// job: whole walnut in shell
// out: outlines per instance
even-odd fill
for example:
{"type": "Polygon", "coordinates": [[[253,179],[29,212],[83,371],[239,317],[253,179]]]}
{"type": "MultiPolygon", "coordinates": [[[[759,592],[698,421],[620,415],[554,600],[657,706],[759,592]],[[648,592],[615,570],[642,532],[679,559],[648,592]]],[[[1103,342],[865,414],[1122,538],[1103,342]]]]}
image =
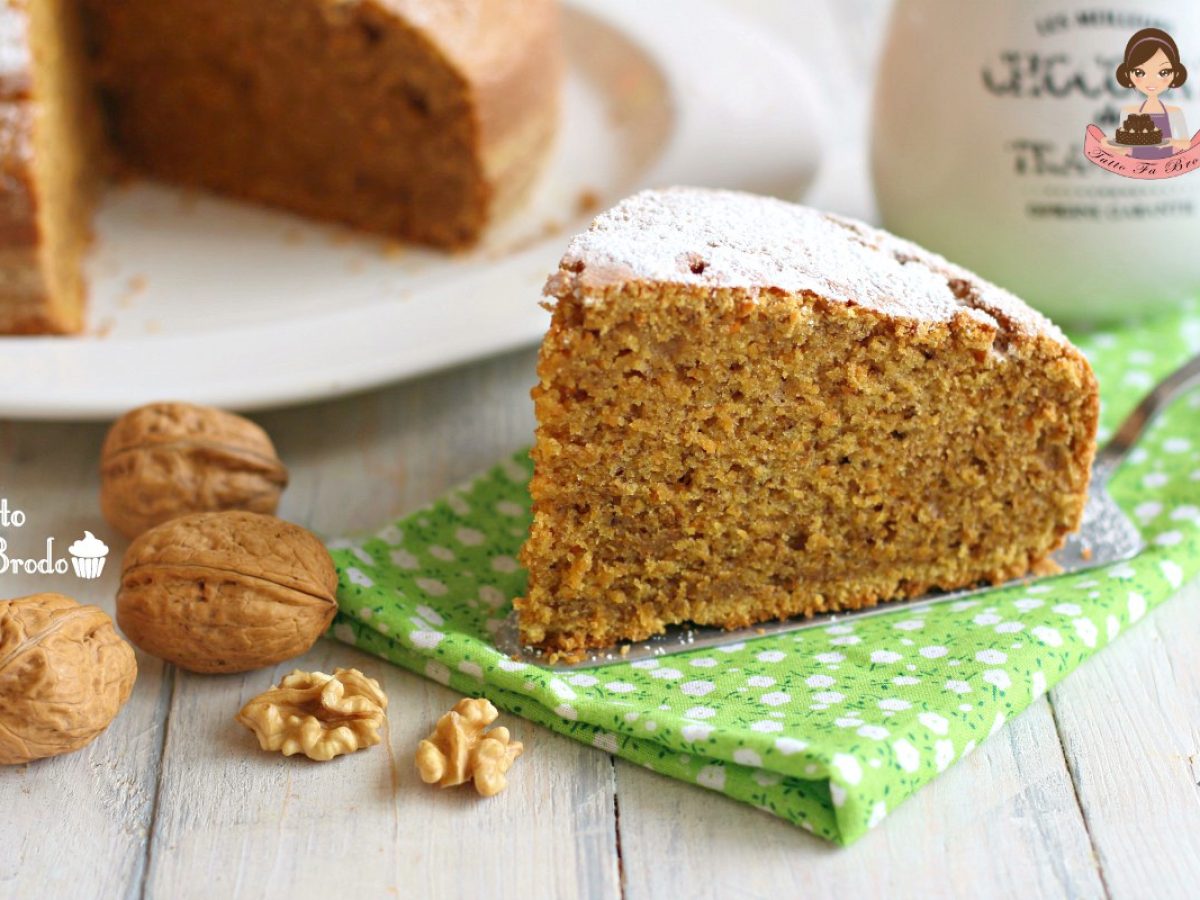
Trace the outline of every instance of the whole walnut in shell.
{"type": "Polygon", "coordinates": [[[242,672],[269,666],[306,652],[327,628],[336,612],[337,575],[328,551],[312,533],[272,516],[240,511],[195,514],[170,520],[138,536],[126,551],[117,602],[117,619],[123,631],[139,648],[191,671],[205,673],[242,672]]]}
{"type": "Polygon", "coordinates": [[[109,616],[97,607],[84,606],[61,594],[45,593],[0,602],[0,764],[18,764],[79,750],[106,729],[129,697],[138,672],[132,647],[119,637],[109,616]]]}
{"type": "Polygon", "coordinates": [[[128,539],[163,522],[188,513],[237,509],[274,514],[289,477],[266,431],[245,418],[213,408],[180,403],[155,403],[132,410],[112,425],[101,452],[101,508],[105,519],[128,539]]]}

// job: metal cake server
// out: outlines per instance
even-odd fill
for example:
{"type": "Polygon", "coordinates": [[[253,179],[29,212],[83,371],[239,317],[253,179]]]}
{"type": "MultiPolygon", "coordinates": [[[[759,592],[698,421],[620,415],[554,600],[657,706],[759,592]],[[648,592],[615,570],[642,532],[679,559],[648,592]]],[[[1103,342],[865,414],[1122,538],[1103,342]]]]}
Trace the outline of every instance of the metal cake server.
{"type": "MultiPolygon", "coordinates": [[[[1145,546],[1139,531],[1111,497],[1107,489],[1108,480],[1156,416],[1184,390],[1200,383],[1200,358],[1198,354],[1156,385],[1127,417],[1110,440],[1097,452],[1093,465],[1089,493],[1080,529],[1068,537],[1063,547],[1051,556],[1066,575],[1127,560],[1139,554],[1145,546]]],[[[987,585],[857,610],[768,622],[734,630],[688,625],[672,626],[663,634],[641,642],[630,642],[591,652],[577,662],[548,664],[543,652],[520,644],[515,611],[511,613],[495,636],[496,648],[513,658],[557,670],[584,669],[617,662],[629,662],[703,648],[716,647],[770,635],[777,635],[904,610],[923,608],[991,591],[1001,586],[987,585]]],[[[1010,583],[1031,584],[1060,575],[1022,579],[1010,583]]]]}

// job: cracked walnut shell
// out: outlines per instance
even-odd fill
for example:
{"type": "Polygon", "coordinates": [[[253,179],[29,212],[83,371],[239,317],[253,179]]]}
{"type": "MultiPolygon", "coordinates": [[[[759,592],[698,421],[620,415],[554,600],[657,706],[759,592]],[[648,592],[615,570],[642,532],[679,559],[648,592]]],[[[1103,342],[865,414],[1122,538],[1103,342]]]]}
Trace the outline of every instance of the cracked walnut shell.
{"type": "Polygon", "coordinates": [[[44,593],[0,602],[0,764],[20,764],[77,750],[88,744],[109,726],[131,693],[138,672],[133,650],[117,633],[109,616],[98,607],[81,605],[69,597],[53,593],[44,593]]]}
{"type": "Polygon", "coordinates": [[[189,513],[235,509],[274,514],[289,477],[267,433],[250,420],[218,409],[182,403],[156,403],[134,409],[115,422],[108,433],[101,452],[101,507],[105,520],[130,540],[144,531],[170,519],[189,513]]]}
{"type": "Polygon", "coordinates": [[[499,715],[492,702],[481,698],[465,698],[439,720],[433,733],[419,744],[415,760],[420,776],[425,783],[438,783],[442,788],[460,785],[471,780],[480,796],[491,797],[506,788],[506,773],[524,749],[521,742],[512,740],[508,729],[503,726],[484,731],[499,715]]]}
{"type": "Polygon", "coordinates": [[[386,723],[387,699],[379,684],[356,669],[338,669],[331,676],[320,672],[306,673],[298,670],[283,679],[280,684],[250,701],[236,717],[237,721],[255,733],[262,750],[281,751],[286,757],[301,753],[316,761],[323,761],[380,743],[379,729],[386,723]]]}
{"type": "Polygon", "coordinates": [[[243,672],[272,665],[305,653],[328,627],[336,611],[337,574],[328,552],[311,532],[271,516],[239,511],[192,514],[163,523],[139,536],[126,551],[117,603],[117,621],[131,641],[144,650],[188,670],[203,673],[243,672]]]}

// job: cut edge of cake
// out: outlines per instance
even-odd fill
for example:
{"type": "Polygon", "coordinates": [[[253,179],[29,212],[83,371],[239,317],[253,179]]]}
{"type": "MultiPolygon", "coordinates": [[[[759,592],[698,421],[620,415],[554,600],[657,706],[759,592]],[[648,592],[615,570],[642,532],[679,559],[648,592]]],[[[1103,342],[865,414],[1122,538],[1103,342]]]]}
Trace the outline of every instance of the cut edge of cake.
{"type": "MultiPolygon", "coordinates": [[[[684,621],[739,627],[772,618],[857,607],[1043,571],[1049,555],[1079,523],[1086,496],[1098,414],[1098,389],[1089,365],[1055,325],[1011,294],[913,244],[861,223],[766,197],[693,187],[643,192],[620,203],[573,240],[545,290],[554,317],[539,360],[540,385],[534,389],[538,423],[533,484],[534,522],[521,559],[530,573],[529,588],[517,604],[524,642],[567,656],[625,639],[639,640],[684,621]],[[603,452],[630,446],[619,429],[631,427],[624,399],[586,409],[590,394],[606,391],[602,376],[571,369],[585,359],[596,370],[606,364],[587,355],[606,342],[626,341],[617,354],[628,359],[675,353],[688,338],[675,334],[651,351],[645,348],[670,331],[672,319],[655,314],[658,302],[671,304],[672,315],[690,317],[699,309],[714,313],[704,324],[731,328],[772,319],[765,338],[826,320],[834,331],[891,341],[901,351],[953,346],[964,362],[963,372],[1017,372],[1017,366],[1044,366],[1046,383],[1069,393],[1069,411],[1029,390],[1029,404],[1049,445],[1036,448],[1064,470],[1060,495],[1047,502],[1055,519],[1033,545],[1008,556],[999,564],[940,582],[902,579],[894,590],[804,602],[802,585],[789,592],[763,588],[761,602],[744,604],[722,618],[713,603],[697,617],[697,582],[684,567],[670,565],[671,551],[649,553],[645,562],[674,593],[674,618],[641,613],[635,606],[652,607],[653,578],[637,583],[634,563],[606,564],[599,557],[621,555],[613,548],[586,547],[587,529],[566,521],[595,513],[563,512],[565,506],[607,502],[604,497],[571,497],[569,479],[585,482],[610,462],[603,452]],[[634,308],[647,336],[638,336],[621,317],[622,305],[634,308]],[[625,417],[607,432],[571,419],[625,417]],[[623,624],[614,630],[602,611],[606,603],[619,609],[623,624]],[[574,445],[587,432],[595,447],[574,445]],[[583,461],[573,472],[566,458],[583,461]]],[[[654,486],[627,484],[617,490],[600,480],[591,489],[610,492],[613,521],[624,521],[626,498],[654,486]]],[[[735,587],[739,579],[727,560],[714,559],[711,576],[735,587]]],[[[689,532],[668,519],[664,529],[683,542],[704,537],[703,527],[689,532]]],[[[677,390],[679,379],[672,375],[654,382],[658,390],[677,390]]],[[[715,457],[742,438],[708,448],[715,457]]],[[[710,408],[724,408],[718,393],[706,396],[710,408]]],[[[632,454],[643,459],[650,444],[642,442],[632,454]]],[[[701,374],[695,392],[710,390],[701,374]]],[[[653,520],[656,507],[649,505],[641,513],[653,520]]],[[[694,400],[683,390],[677,402],[694,400]]]]}
{"type": "Polygon", "coordinates": [[[91,239],[91,215],[102,167],[102,149],[97,114],[90,101],[84,68],[83,41],[76,17],[68,13],[69,0],[15,0],[0,11],[0,334],[69,334],[82,329],[86,292],[81,269],[82,257],[91,239]]]}

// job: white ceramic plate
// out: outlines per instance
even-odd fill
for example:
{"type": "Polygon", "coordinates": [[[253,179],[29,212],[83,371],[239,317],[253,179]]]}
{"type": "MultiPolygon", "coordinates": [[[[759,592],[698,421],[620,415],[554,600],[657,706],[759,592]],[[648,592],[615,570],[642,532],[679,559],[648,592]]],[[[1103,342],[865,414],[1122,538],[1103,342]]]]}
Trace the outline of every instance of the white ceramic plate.
{"type": "Polygon", "coordinates": [[[108,191],[96,221],[97,243],[87,264],[91,294],[88,333],[76,338],[0,338],[0,417],[54,419],[108,418],[153,399],[183,399],[243,410],[282,405],[351,392],[535,342],[546,328],[546,313],[537,305],[546,275],[554,269],[569,234],[583,228],[595,210],[642,186],[693,184],[738,188],[796,198],[810,184],[818,161],[812,126],[818,120],[816,94],[799,58],[735,16],[695,0],[571,0],[564,17],[570,65],[561,135],[551,163],[529,204],[468,254],[450,255],[383,242],[280,213],[144,183],[108,191]]]}

